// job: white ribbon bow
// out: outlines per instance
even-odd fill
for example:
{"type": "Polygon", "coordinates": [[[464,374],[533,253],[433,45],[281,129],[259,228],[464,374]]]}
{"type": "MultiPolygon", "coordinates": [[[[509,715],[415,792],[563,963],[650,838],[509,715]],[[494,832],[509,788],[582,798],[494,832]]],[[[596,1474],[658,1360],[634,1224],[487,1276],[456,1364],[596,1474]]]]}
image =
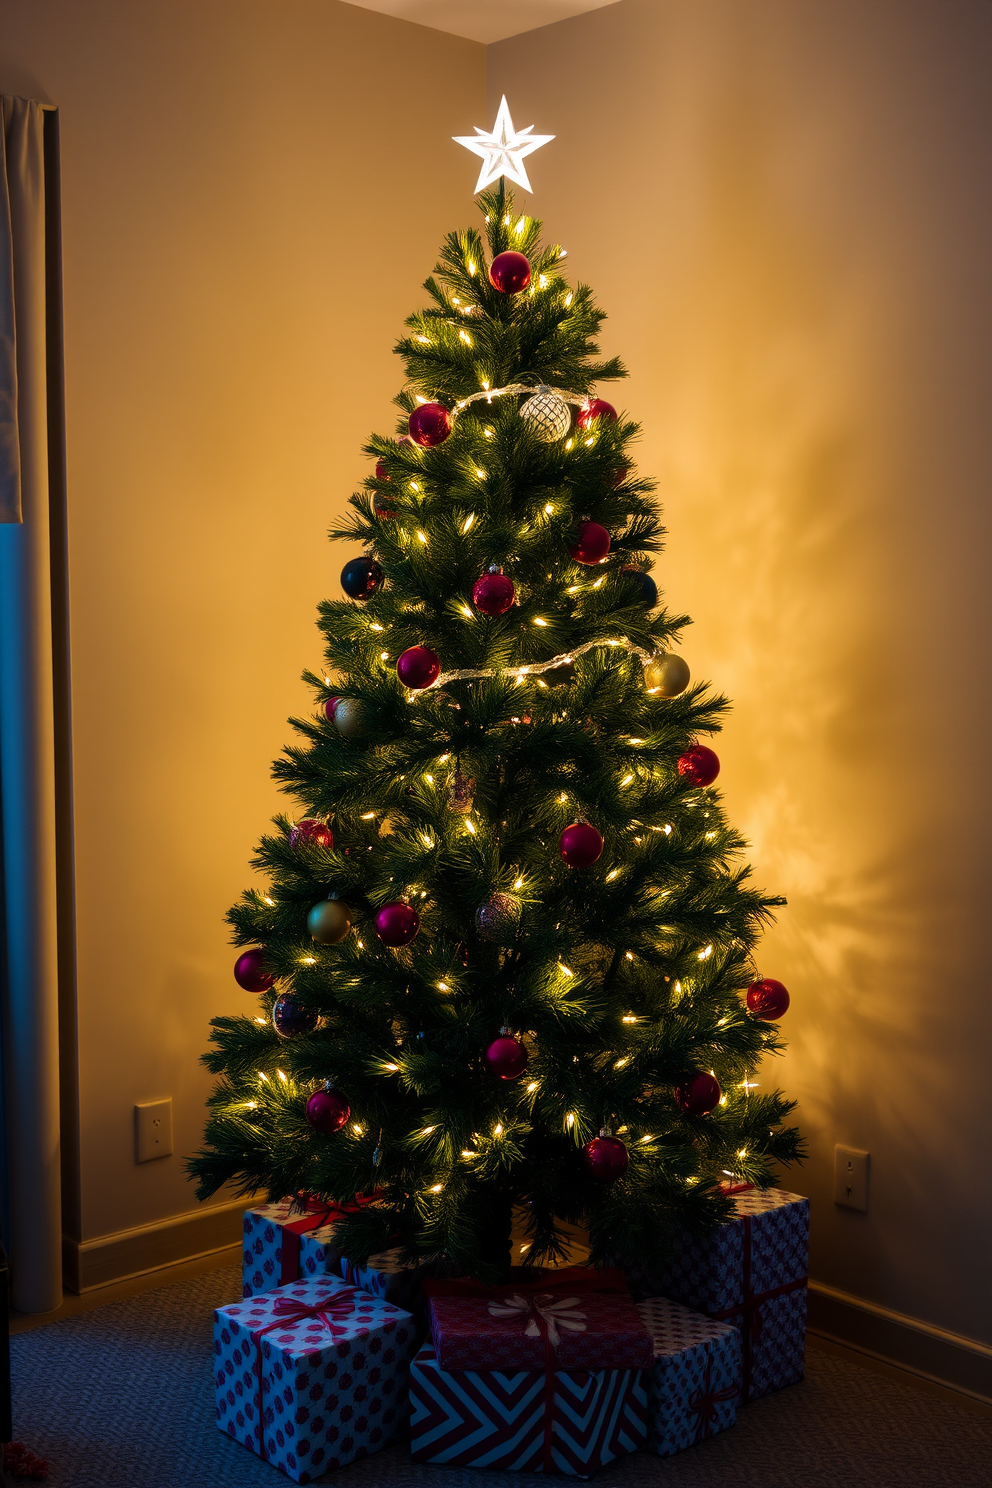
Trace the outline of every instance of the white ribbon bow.
{"type": "Polygon", "coordinates": [[[529,1319],[524,1331],[526,1337],[540,1337],[542,1329],[533,1311],[545,1321],[548,1341],[556,1350],[560,1341],[559,1327],[572,1333],[586,1331],[585,1313],[578,1309],[579,1297],[557,1299],[549,1293],[525,1297],[517,1294],[489,1304],[489,1312],[493,1317],[529,1319]]]}

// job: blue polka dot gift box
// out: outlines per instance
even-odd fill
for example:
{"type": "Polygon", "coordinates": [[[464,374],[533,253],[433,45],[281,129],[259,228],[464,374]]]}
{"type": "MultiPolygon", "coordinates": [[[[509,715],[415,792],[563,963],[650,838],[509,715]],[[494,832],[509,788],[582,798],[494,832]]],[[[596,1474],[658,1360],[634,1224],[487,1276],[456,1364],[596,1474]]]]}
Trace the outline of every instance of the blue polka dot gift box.
{"type": "Polygon", "coordinates": [[[243,1255],[242,1294],[245,1298],[261,1294],[304,1277],[338,1273],[341,1251],[334,1238],[336,1225],[342,1217],[369,1202],[363,1197],[352,1205],[340,1206],[307,1196],[254,1206],[245,1212],[243,1220],[243,1255]]]}
{"type": "Polygon", "coordinates": [[[667,1456],[699,1443],[735,1424],[742,1383],[742,1338],[738,1329],[663,1298],[654,1298],[640,1302],[636,1308],[653,1341],[655,1360],[648,1387],[648,1424],[649,1446],[657,1455],[667,1456]]]}
{"type": "Polygon", "coordinates": [[[414,1321],[407,1312],[329,1276],[300,1281],[214,1311],[214,1359],[217,1426],[301,1485],[385,1447],[406,1429],[409,1362],[416,1346],[414,1321]]]}
{"type": "Polygon", "coordinates": [[[634,1296],[640,1299],[663,1296],[738,1328],[741,1335],[743,1361],[742,1404],[803,1379],[804,1367],[808,1261],[809,1199],[778,1189],[759,1190],[743,1184],[726,1188],[736,1212],[707,1236],[680,1235],[665,1256],[625,1269],[634,1296]]]}

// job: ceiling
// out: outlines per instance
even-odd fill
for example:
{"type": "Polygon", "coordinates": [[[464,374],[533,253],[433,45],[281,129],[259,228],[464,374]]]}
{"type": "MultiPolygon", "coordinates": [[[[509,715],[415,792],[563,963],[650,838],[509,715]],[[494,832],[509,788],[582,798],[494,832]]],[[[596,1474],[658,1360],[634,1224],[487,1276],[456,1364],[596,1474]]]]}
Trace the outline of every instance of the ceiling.
{"type": "Polygon", "coordinates": [[[617,0],[346,0],[350,4],[398,17],[456,35],[486,43],[494,42],[544,26],[566,18],[617,3],[617,0]]]}

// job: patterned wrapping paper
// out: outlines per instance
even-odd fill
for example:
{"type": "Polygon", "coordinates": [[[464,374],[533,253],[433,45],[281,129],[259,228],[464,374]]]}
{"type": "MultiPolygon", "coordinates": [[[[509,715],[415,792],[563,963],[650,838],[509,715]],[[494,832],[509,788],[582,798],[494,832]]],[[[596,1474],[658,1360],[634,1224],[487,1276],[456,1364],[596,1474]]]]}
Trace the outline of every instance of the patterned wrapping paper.
{"type": "Polygon", "coordinates": [[[665,1457],[698,1443],[735,1424],[742,1383],[742,1338],[739,1330],[663,1298],[655,1298],[640,1302],[636,1308],[653,1338],[655,1359],[648,1390],[649,1443],[653,1452],[665,1457]]]}
{"type": "Polygon", "coordinates": [[[411,1313],[421,1322],[422,1327],[426,1325],[426,1300],[423,1293],[423,1281],[430,1274],[428,1265],[402,1261],[400,1250],[394,1249],[370,1256],[363,1265],[354,1265],[341,1255],[336,1257],[333,1269],[342,1279],[411,1313]]]}
{"type": "Polygon", "coordinates": [[[426,1285],[432,1341],[440,1366],[445,1370],[537,1369],[545,1367],[547,1351],[541,1315],[533,1307],[560,1306],[572,1299],[583,1320],[581,1332],[562,1326],[556,1352],[556,1367],[566,1370],[643,1369],[653,1366],[652,1343],[619,1272],[596,1272],[576,1267],[523,1283],[512,1280],[504,1287],[488,1289],[470,1283],[429,1281],[426,1285]],[[492,1316],[489,1306],[509,1303],[514,1298],[524,1299],[519,1316],[492,1316]],[[542,1326],[524,1332],[532,1317],[542,1326]]]}
{"type": "Polygon", "coordinates": [[[537,1472],[555,1472],[584,1479],[609,1462],[640,1449],[646,1441],[647,1405],[646,1373],[642,1369],[554,1371],[549,1380],[544,1369],[443,1371],[429,1342],[416,1355],[410,1369],[411,1455],[415,1461],[455,1466],[537,1472]]]}
{"type": "Polygon", "coordinates": [[[295,1283],[215,1311],[214,1343],[217,1423],[219,1428],[301,1484],[386,1446],[406,1426],[408,1362],[416,1349],[413,1318],[388,1303],[350,1288],[337,1278],[323,1277],[295,1283]],[[323,1307],[325,1319],[315,1315],[323,1307]]]}
{"type": "Polygon", "coordinates": [[[315,1212],[303,1215],[292,1199],[287,1198],[275,1203],[255,1206],[245,1212],[243,1223],[243,1249],[242,1294],[244,1298],[260,1295],[304,1276],[330,1273],[336,1270],[339,1253],[333,1246],[334,1223],[321,1218],[332,1211],[331,1206],[315,1205],[315,1212]]]}
{"type": "Polygon", "coordinates": [[[752,1400],[803,1379],[808,1259],[809,1199],[780,1190],[749,1190],[735,1195],[736,1216],[707,1237],[683,1236],[664,1265],[645,1264],[626,1271],[635,1298],[665,1296],[740,1328],[743,1342],[743,1400],[752,1400]]]}

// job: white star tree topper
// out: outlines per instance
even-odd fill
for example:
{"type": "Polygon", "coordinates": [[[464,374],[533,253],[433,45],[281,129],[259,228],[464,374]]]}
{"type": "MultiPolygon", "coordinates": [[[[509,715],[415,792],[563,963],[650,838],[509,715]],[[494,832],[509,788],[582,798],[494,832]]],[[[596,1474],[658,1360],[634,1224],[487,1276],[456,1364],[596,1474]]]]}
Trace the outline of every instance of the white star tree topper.
{"type": "Polygon", "coordinates": [[[483,163],[475,190],[476,194],[503,175],[532,193],[532,189],[523,161],[526,156],[556,138],[551,135],[533,135],[533,124],[518,132],[514,129],[505,95],[501,101],[493,131],[488,133],[475,126],[476,132],[474,136],[451,137],[457,142],[482,158],[483,163]]]}

